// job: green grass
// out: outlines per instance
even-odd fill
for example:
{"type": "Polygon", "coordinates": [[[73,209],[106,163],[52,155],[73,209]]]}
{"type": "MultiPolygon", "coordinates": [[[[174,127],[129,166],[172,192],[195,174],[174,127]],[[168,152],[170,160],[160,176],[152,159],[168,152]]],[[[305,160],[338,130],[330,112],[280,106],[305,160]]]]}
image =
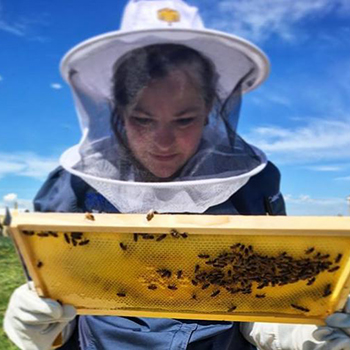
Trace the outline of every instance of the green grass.
{"type": "Polygon", "coordinates": [[[10,296],[15,288],[16,288],[25,282],[25,280],[23,272],[12,242],[9,238],[0,236],[0,350],[14,350],[19,349],[13,345],[7,338],[4,333],[3,328],[3,318],[10,296]]]}

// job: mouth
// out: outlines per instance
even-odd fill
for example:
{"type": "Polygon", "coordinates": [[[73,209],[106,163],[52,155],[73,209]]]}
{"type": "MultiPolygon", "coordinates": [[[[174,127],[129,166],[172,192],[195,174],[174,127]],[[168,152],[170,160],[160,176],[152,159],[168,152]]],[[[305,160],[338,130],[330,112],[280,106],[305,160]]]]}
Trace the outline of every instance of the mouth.
{"type": "Polygon", "coordinates": [[[177,158],[177,154],[172,154],[162,155],[154,154],[150,153],[151,157],[159,161],[168,161],[173,160],[176,156],[177,158]]]}

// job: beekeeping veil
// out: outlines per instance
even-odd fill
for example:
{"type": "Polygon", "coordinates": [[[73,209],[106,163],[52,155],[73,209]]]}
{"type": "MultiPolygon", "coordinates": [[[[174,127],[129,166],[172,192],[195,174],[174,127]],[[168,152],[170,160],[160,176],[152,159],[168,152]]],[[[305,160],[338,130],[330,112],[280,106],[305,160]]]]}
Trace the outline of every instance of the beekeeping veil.
{"type": "MultiPolygon", "coordinates": [[[[236,132],[241,99],[241,95],[255,88],[265,80],[269,71],[269,64],[267,58],[257,47],[238,37],[217,31],[205,29],[196,8],[189,6],[181,0],[131,0],[126,7],[122,21],[121,30],[101,35],[88,40],[75,47],[66,54],[61,63],[61,71],[64,79],[71,85],[83,135],[79,144],[67,150],[61,157],[61,164],[67,171],[80,177],[100,193],[122,212],[135,212],[142,213],[152,209],[162,212],[178,212],[201,213],[210,207],[224,202],[244,185],[254,175],[260,172],[266,166],[266,157],[260,150],[246,143],[236,132]],[[116,124],[111,120],[118,120],[115,114],[118,109],[114,96],[113,75],[117,67],[121,65],[126,54],[136,49],[144,48],[158,44],[180,44],[196,50],[215,67],[217,79],[212,109],[196,152],[178,172],[171,181],[159,181],[136,161],[127,145],[123,123],[116,124]]],[[[135,68],[135,79],[139,79],[139,72],[135,68]]]]}

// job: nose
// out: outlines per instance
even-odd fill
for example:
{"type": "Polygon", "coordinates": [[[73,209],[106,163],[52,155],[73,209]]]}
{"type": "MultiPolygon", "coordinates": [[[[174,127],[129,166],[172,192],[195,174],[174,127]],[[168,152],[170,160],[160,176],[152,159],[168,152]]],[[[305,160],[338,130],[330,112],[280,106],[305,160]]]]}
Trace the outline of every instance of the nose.
{"type": "Polygon", "coordinates": [[[175,141],[175,134],[172,126],[170,125],[159,125],[161,126],[157,126],[154,135],[154,142],[157,148],[161,151],[167,151],[174,145],[175,141]]]}

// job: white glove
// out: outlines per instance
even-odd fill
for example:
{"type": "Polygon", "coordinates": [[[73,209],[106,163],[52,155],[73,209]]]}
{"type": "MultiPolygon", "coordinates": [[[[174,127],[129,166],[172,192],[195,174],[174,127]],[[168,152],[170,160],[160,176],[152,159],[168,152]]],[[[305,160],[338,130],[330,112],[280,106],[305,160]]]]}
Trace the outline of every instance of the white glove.
{"type": "Polygon", "coordinates": [[[319,327],[312,333],[315,339],[325,342],[325,347],[318,350],[326,350],[330,349],[335,350],[350,350],[350,298],[349,296],[343,311],[343,312],[334,313],[327,318],[326,321],[327,326],[319,327]]]}
{"type": "Polygon", "coordinates": [[[350,297],[349,297],[342,313],[335,313],[329,316],[326,320],[327,326],[320,326],[295,324],[256,323],[241,323],[241,331],[247,340],[258,347],[259,350],[350,350],[350,297]]]}
{"type": "Polygon", "coordinates": [[[73,306],[67,305],[61,305],[55,300],[39,297],[32,287],[25,284],[15,290],[10,299],[4,318],[4,330],[12,342],[16,344],[21,350],[46,350],[50,349],[57,336],[66,328],[64,333],[65,341],[71,335],[72,327],[68,327],[68,323],[74,319],[76,315],[76,310],[73,306]],[[67,329],[71,328],[67,333],[67,329]]]}
{"type": "Polygon", "coordinates": [[[240,329],[245,338],[260,350],[335,350],[330,348],[319,348],[325,343],[317,341],[313,338],[312,333],[317,327],[313,325],[291,324],[267,323],[260,323],[241,323],[240,329]]]}

